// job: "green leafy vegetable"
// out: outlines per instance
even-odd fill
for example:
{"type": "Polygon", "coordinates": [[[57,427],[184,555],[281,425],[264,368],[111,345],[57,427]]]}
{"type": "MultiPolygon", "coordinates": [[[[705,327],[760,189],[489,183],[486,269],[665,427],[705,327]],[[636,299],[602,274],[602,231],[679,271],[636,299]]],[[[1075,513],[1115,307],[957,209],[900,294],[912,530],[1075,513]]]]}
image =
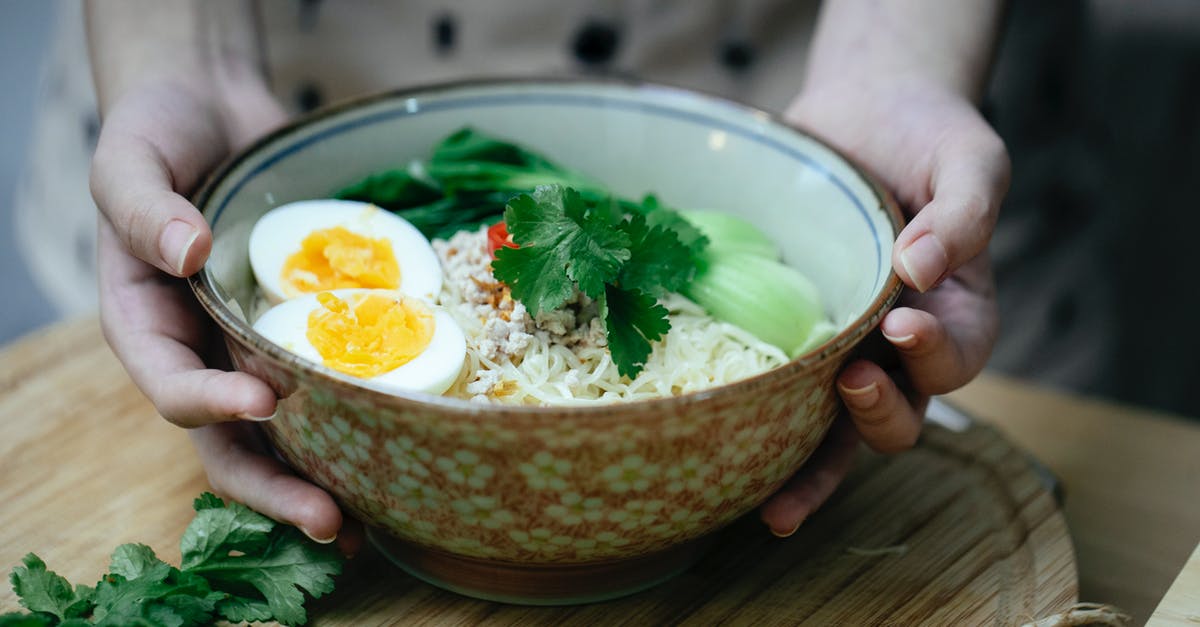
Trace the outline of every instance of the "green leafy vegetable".
{"type": "Polygon", "coordinates": [[[601,314],[605,321],[609,349],[621,375],[633,378],[638,374],[652,351],[651,342],[660,340],[670,329],[667,310],[656,302],[655,298],[638,290],[623,289],[608,284],[601,305],[601,314]]]}
{"type": "Polygon", "coordinates": [[[830,336],[834,327],[825,319],[820,297],[814,284],[794,268],[753,253],[732,253],[713,251],[706,254],[693,281],[683,289],[683,294],[706,309],[714,317],[742,328],[765,342],[775,345],[792,357],[796,357],[830,336]]]}
{"type": "Polygon", "coordinates": [[[742,252],[755,254],[769,259],[778,260],[782,257],[779,246],[751,223],[736,215],[715,211],[690,210],[681,212],[683,218],[704,234],[710,244],[709,250],[735,253],[742,252]]]}
{"type": "Polygon", "coordinates": [[[654,226],[661,226],[675,232],[681,243],[685,245],[694,256],[700,255],[709,244],[709,240],[703,232],[689,221],[679,212],[662,205],[654,195],[646,195],[640,203],[625,203],[624,206],[632,213],[636,213],[645,216],[649,225],[654,226]]]}
{"type": "Polygon", "coordinates": [[[464,127],[443,139],[434,149],[431,160],[435,163],[448,162],[477,161],[505,164],[543,170],[559,170],[560,168],[542,156],[516,144],[496,139],[469,127],[464,127]]]}
{"type": "Polygon", "coordinates": [[[621,223],[618,228],[630,237],[630,257],[621,268],[618,283],[624,289],[639,290],[655,297],[661,297],[670,292],[676,292],[688,284],[696,272],[696,263],[690,250],[680,240],[676,232],[662,225],[650,226],[643,216],[635,214],[621,223]]]}
{"type": "Polygon", "coordinates": [[[21,604],[32,612],[52,615],[64,620],[85,615],[96,591],[85,586],[74,588],[66,579],[47,569],[46,564],[34,554],[27,554],[22,561],[23,566],[16,566],[9,577],[14,591],[20,598],[21,604]]]}
{"type": "Polygon", "coordinates": [[[680,289],[692,278],[696,267],[692,251],[680,241],[676,233],[663,225],[651,226],[643,215],[636,213],[621,220],[614,204],[599,202],[589,204],[578,191],[556,185],[539,187],[532,195],[520,195],[510,202],[504,215],[507,228],[518,248],[498,248],[492,267],[495,278],[510,286],[513,297],[525,304],[532,314],[560,308],[576,289],[599,302],[601,316],[604,320],[611,354],[621,376],[636,377],[652,350],[650,342],[659,340],[670,328],[666,309],[657,303],[655,298],[680,289]]]}
{"type": "Polygon", "coordinates": [[[235,622],[275,620],[288,625],[302,624],[308,619],[303,608],[304,590],[316,597],[333,590],[332,577],[341,572],[341,559],[332,548],[309,541],[296,528],[279,524],[237,503],[227,503],[207,492],[193,502],[197,514],[181,538],[182,566],[178,569],[158,559],[147,545],[123,544],[113,552],[108,573],[92,588],[82,585],[73,589],[65,579],[49,570],[41,559],[29,553],[10,575],[14,591],[31,614],[8,614],[0,617],[0,627],[90,625],[176,627],[206,625],[218,619],[235,622]]]}
{"type": "Polygon", "coordinates": [[[526,305],[531,314],[557,309],[573,294],[575,287],[593,299],[601,298],[605,284],[616,280],[623,262],[630,258],[630,236],[614,228],[607,214],[588,209],[577,191],[559,186],[545,186],[537,189],[533,195],[520,195],[509,202],[505,215],[506,228],[519,248],[502,248],[497,251],[493,271],[496,278],[509,286],[514,297],[526,305]]]}
{"type": "Polygon", "coordinates": [[[412,168],[403,170],[390,170],[371,175],[356,184],[347,187],[337,193],[337,198],[368,202],[387,209],[399,209],[417,207],[442,199],[443,195],[436,182],[418,175],[419,170],[412,168]]]}
{"type": "Polygon", "coordinates": [[[459,230],[470,229],[496,221],[503,213],[509,199],[520,193],[531,193],[537,186],[553,184],[568,185],[588,192],[589,202],[608,196],[602,185],[582,175],[555,164],[541,155],[513,143],[497,139],[468,127],[449,135],[434,147],[429,161],[413,161],[403,167],[374,174],[335,193],[336,198],[368,202],[391,211],[411,222],[428,238],[448,238],[459,230]]]}

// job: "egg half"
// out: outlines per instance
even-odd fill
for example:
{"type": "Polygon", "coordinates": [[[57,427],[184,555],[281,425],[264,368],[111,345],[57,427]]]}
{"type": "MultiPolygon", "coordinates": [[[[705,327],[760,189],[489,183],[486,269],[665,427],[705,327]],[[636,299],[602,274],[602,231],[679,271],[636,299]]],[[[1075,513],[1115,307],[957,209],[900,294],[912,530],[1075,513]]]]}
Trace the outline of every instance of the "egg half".
{"type": "Polygon", "coordinates": [[[466,353],[465,335],[450,314],[420,299],[391,290],[365,289],[342,289],[301,296],[276,305],[261,315],[253,326],[259,334],[298,356],[360,379],[363,386],[383,392],[414,391],[440,394],[450,387],[460,374],[466,353]]]}
{"type": "Polygon", "coordinates": [[[332,289],[361,288],[393,289],[427,300],[434,300],[441,289],[443,276],[438,259],[427,239],[406,220],[370,204],[351,201],[321,199],[294,202],[272,209],[257,221],[249,237],[249,259],[253,273],[268,303],[274,304],[303,295],[332,289]]]}

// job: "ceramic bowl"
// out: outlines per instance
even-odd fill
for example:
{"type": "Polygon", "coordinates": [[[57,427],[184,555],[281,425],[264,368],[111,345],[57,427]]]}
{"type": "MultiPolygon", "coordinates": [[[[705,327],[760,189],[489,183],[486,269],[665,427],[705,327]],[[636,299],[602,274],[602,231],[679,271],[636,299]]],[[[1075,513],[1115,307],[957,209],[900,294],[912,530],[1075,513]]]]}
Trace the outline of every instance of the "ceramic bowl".
{"type": "Polygon", "coordinates": [[[824,144],[762,112],[694,92],[647,84],[540,80],[461,83],[384,94],[315,113],[261,140],[222,167],[194,199],[212,226],[215,242],[208,265],[190,281],[197,298],[223,331],[234,365],[269,382],[281,396],[276,416],[263,426],[281,456],[302,475],[331,492],[349,513],[371,525],[374,544],[409,572],[443,587],[483,598],[529,603],[569,603],[607,598],[644,588],[687,566],[707,536],[758,506],[806,461],[840,410],[833,379],[851,351],[867,336],[896,298],[901,285],[890,269],[891,249],[902,220],[895,203],[877,184],[824,144]],[[776,369],[739,382],[677,397],[602,406],[548,407],[493,406],[418,393],[392,396],[358,387],[351,377],[299,359],[257,335],[245,318],[255,292],[246,247],[254,222],[272,207],[299,199],[321,198],[366,175],[425,157],[440,138],[465,125],[521,142],[631,198],[653,191],[668,205],[735,212],[777,238],[787,261],[807,274],[818,287],[840,332],[815,350],[776,369]]]}

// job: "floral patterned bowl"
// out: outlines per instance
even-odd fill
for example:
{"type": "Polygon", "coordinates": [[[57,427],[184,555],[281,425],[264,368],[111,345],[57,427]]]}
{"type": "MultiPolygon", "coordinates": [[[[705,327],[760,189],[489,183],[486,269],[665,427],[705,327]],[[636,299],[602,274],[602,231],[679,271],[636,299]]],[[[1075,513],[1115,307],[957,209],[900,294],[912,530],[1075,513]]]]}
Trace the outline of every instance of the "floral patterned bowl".
{"type": "Polygon", "coordinates": [[[282,397],[275,417],[263,427],[283,458],[303,475],[333,493],[348,512],[371,525],[374,544],[411,573],[449,589],[485,598],[528,603],[569,603],[608,598],[647,587],[686,567],[713,532],[756,507],[794,473],[819,443],[840,409],[833,382],[837,370],[895,300],[901,285],[890,269],[891,247],[902,221],[896,205],[881,188],[825,145],[759,111],[688,91],[646,84],[544,80],[454,84],[382,95],[319,112],[266,137],[220,169],[195,199],[215,232],[210,263],[190,281],[197,298],[222,329],[235,366],[269,381],[282,397]],[[256,290],[248,264],[247,241],[253,223],[273,206],[300,199],[325,197],[354,180],[425,155],[439,138],[466,124],[496,135],[515,139],[632,197],[653,191],[671,205],[734,211],[780,239],[787,260],[815,281],[841,331],[824,345],[782,367],[742,381],[678,397],[603,406],[549,407],[492,406],[418,393],[392,396],[355,386],[353,378],[301,360],[258,335],[245,320],[256,290]]]}

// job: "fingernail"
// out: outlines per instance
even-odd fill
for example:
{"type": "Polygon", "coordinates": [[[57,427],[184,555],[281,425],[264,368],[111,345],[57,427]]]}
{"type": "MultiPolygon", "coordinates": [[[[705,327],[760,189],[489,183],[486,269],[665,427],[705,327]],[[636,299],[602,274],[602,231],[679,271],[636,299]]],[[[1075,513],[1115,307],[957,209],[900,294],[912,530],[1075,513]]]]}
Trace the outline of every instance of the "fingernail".
{"type": "Polygon", "coordinates": [[[860,409],[864,409],[869,408],[877,402],[879,397],[878,386],[876,382],[871,382],[870,384],[861,388],[850,388],[839,385],[846,402],[860,409]]]}
{"type": "Polygon", "coordinates": [[[254,416],[245,412],[241,412],[237,414],[236,413],[236,417],[242,420],[245,420],[259,422],[263,422],[272,420],[274,418],[274,414],[266,416],[254,416]]]}
{"type": "Polygon", "coordinates": [[[181,220],[171,220],[163,230],[160,239],[160,252],[164,260],[175,260],[173,267],[176,273],[182,275],[185,264],[191,247],[199,235],[199,230],[188,223],[181,220]]]}
{"type": "Polygon", "coordinates": [[[881,331],[882,335],[891,343],[902,348],[912,348],[916,343],[916,338],[915,334],[909,334],[902,336],[893,336],[881,331]]]}
{"type": "Polygon", "coordinates": [[[933,287],[946,271],[949,263],[948,256],[945,248],[934,233],[928,232],[913,242],[900,253],[900,261],[917,289],[922,292],[927,291],[933,287]]]}
{"type": "Polygon", "coordinates": [[[318,538],[316,537],[302,526],[297,525],[297,528],[312,541],[321,544],[332,544],[337,538],[337,534],[335,533],[331,536],[327,538],[318,538]]]}
{"type": "Polygon", "coordinates": [[[803,522],[804,519],[802,519],[794,525],[791,529],[783,531],[778,531],[771,527],[771,533],[779,538],[787,538],[795,534],[803,522]]]}

